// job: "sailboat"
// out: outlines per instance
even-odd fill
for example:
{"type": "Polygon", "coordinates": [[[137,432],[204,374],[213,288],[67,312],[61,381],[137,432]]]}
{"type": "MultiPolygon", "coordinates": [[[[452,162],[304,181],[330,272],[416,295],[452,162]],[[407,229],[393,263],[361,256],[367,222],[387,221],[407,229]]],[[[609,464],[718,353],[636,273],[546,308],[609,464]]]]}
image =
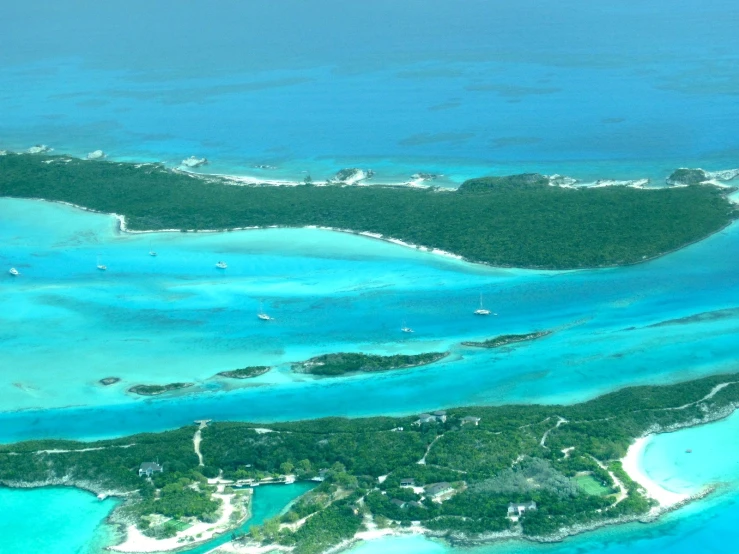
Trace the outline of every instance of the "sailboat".
{"type": "Polygon", "coordinates": [[[9,273],[13,276],[19,276],[20,274],[20,272],[14,268],[10,268],[9,273]]]}
{"type": "Polygon", "coordinates": [[[414,333],[414,330],[411,328],[407,326],[405,321],[403,321],[403,323],[401,327],[401,331],[405,333],[414,333]]]}
{"type": "Polygon", "coordinates": [[[490,310],[484,308],[483,303],[482,294],[480,294],[480,305],[478,309],[473,313],[476,315],[487,316],[491,314],[490,310]]]}
{"type": "Polygon", "coordinates": [[[228,267],[226,262],[222,261],[218,261],[216,264],[216,267],[220,269],[225,269],[228,267]]]}
{"type": "Polygon", "coordinates": [[[260,320],[268,321],[272,319],[270,316],[265,313],[264,313],[262,304],[260,301],[260,308],[258,313],[257,316],[260,320]]]}
{"type": "Polygon", "coordinates": [[[150,248],[149,255],[153,257],[155,257],[157,256],[157,252],[153,250],[153,249],[150,242],[150,248]]]}
{"type": "Polygon", "coordinates": [[[107,270],[107,266],[100,263],[100,256],[98,256],[97,263],[97,269],[103,271],[107,270]]]}

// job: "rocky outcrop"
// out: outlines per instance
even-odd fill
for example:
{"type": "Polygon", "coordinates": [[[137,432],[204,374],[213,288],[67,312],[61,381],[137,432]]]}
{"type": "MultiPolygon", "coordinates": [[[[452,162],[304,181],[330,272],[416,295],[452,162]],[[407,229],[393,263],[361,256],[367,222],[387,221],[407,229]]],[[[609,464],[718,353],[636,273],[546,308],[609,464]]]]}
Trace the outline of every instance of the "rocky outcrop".
{"type": "Polygon", "coordinates": [[[106,157],[106,154],[101,150],[95,150],[95,151],[88,153],[86,157],[89,160],[95,160],[102,159],[106,157]]]}
{"type": "Polygon", "coordinates": [[[709,179],[709,178],[705,171],[701,169],[680,168],[676,170],[666,179],[666,183],[671,186],[680,186],[701,184],[709,179]]]}
{"type": "Polygon", "coordinates": [[[31,147],[27,150],[27,153],[32,154],[36,154],[47,153],[51,151],[52,149],[48,146],[43,144],[39,144],[31,147]]]}
{"type": "Polygon", "coordinates": [[[193,169],[208,164],[208,160],[205,158],[198,158],[194,156],[190,156],[190,157],[183,160],[180,165],[187,168],[193,169]]]}
{"type": "Polygon", "coordinates": [[[369,169],[366,170],[358,168],[346,168],[337,172],[333,178],[329,179],[329,182],[336,183],[355,184],[368,179],[374,176],[374,171],[369,169]]]}

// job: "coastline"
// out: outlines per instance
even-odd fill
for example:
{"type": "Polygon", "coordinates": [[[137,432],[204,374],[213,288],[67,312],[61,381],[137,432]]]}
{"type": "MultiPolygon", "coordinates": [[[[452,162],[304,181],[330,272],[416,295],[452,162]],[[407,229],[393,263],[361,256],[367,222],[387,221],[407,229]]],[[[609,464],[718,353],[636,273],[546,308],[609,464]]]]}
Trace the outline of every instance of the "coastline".
{"type": "Polygon", "coordinates": [[[647,435],[637,439],[629,448],[626,455],[622,460],[622,465],[624,470],[634,482],[641,486],[647,496],[658,502],[659,505],[651,510],[655,513],[673,508],[676,505],[683,503],[690,499],[692,495],[688,493],[679,493],[668,490],[658,483],[650,478],[642,468],[641,463],[645,453],[646,448],[654,435],[647,435]]]}
{"type": "MultiPolygon", "coordinates": [[[[111,216],[117,220],[117,228],[120,232],[133,235],[140,234],[167,233],[181,232],[194,234],[276,229],[317,229],[360,236],[381,241],[439,257],[493,269],[509,269],[527,271],[547,271],[560,273],[596,270],[634,266],[658,259],[689,247],[722,232],[738,220],[733,220],[708,234],[678,247],[637,261],[622,264],[566,269],[547,266],[536,266],[526,267],[502,264],[496,265],[487,262],[475,260],[436,248],[422,246],[372,232],[313,225],[301,226],[286,226],[280,225],[235,227],[227,230],[219,229],[175,229],[137,230],[129,229],[124,215],[113,212],[103,212],[65,201],[48,199],[7,196],[1,196],[5,198],[44,202],[63,205],[95,214],[111,216]]],[[[734,201],[727,193],[727,197],[732,203],[739,204],[739,195],[734,201]]]]}
{"type": "MultiPolygon", "coordinates": [[[[544,543],[559,542],[568,537],[603,527],[633,522],[650,523],[664,515],[709,495],[718,488],[714,485],[710,485],[693,494],[672,492],[650,479],[640,466],[647,445],[653,435],[672,432],[685,428],[701,426],[728,417],[739,407],[739,402],[731,402],[706,414],[702,419],[694,418],[675,425],[655,426],[649,428],[629,446],[624,457],[619,460],[625,472],[642,490],[646,496],[655,500],[658,504],[645,513],[623,516],[564,527],[549,535],[535,536],[524,535],[521,528],[499,532],[470,536],[457,532],[440,532],[427,529],[417,523],[410,527],[395,527],[378,529],[372,521],[352,537],[326,550],[323,554],[333,554],[345,551],[359,541],[368,541],[391,535],[421,534],[428,537],[441,538],[453,545],[469,546],[513,539],[544,543]]],[[[108,550],[132,553],[177,552],[230,532],[247,520],[251,503],[239,521],[231,521],[231,514],[238,508],[230,503],[233,496],[220,487],[226,485],[215,478],[208,481],[219,486],[218,496],[224,500],[223,511],[216,523],[199,523],[187,530],[181,532],[173,539],[157,540],[143,536],[120,509],[132,501],[136,493],[119,491],[92,481],[77,480],[66,477],[30,482],[10,480],[1,481],[1,485],[16,488],[36,488],[50,486],[71,486],[95,493],[101,501],[109,495],[125,499],[110,514],[107,519],[108,524],[117,527],[121,543],[107,547],[108,550]],[[176,541],[187,536],[188,532],[202,535],[184,544],[176,541]]],[[[262,554],[273,550],[288,551],[292,549],[276,545],[237,544],[227,543],[214,548],[211,553],[226,552],[237,554],[262,554]]],[[[717,393],[736,381],[725,381],[715,385],[706,395],[692,403],[667,409],[684,409],[714,397],[717,393]]],[[[623,489],[624,485],[617,479],[619,486],[623,489]]]]}

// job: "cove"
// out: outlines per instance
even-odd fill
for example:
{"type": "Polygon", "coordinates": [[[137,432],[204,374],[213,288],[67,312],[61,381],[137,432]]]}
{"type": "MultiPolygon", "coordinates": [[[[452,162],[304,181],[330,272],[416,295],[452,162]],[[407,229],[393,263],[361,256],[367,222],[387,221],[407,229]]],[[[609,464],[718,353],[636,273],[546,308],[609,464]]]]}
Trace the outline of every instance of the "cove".
{"type": "Polygon", "coordinates": [[[44,554],[52,552],[56,554],[97,554],[114,539],[114,532],[110,527],[104,524],[104,520],[117,503],[113,498],[100,502],[93,494],[78,489],[53,487],[36,489],[9,489],[0,487],[0,551],[10,554],[44,554]]]}
{"type": "MultiPolygon", "coordinates": [[[[73,488],[8,489],[0,487],[0,507],[2,511],[0,522],[0,551],[9,554],[102,554],[109,551],[105,548],[116,542],[115,531],[103,522],[118,501],[111,498],[100,503],[93,494],[73,488]]],[[[261,525],[265,520],[280,514],[295,499],[314,487],[316,483],[296,483],[292,485],[255,487],[251,516],[238,531],[247,532],[252,525],[261,525]]],[[[230,533],[186,551],[191,554],[203,554],[230,540],[230,533]]]]}
{"type": "Polygon", "coordinates": [[[646,554],[667,552],[681,554],[703,553],[718,554],[726,551],[726,544],[732,544],[739,539],[736,523],[739,512],[739,455],[736,437],[739,432],[739,412],[722,420],[706,425],[653,436],[645,448],[640,465],[649,478],[675,492],[695,492],[709,484],[718,484],[718,490],[708,497],[664,516],[656,522],[648,524],[637,523],[605,528],[566,539],[563,543],[543,544],[523,542],[506,542],[466,548],[456,547],[419,536],[385,538],[360,544],[350,550],[350,554],[400,554],[406,552],[425,554],[583,554],[593,552],[609,554],[646,554]]]}

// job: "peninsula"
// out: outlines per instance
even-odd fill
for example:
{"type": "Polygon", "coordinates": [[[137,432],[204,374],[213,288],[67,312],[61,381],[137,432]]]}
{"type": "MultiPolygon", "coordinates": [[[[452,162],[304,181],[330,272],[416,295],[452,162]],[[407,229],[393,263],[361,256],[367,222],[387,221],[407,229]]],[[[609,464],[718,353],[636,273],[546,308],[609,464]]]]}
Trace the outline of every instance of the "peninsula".
{"type": "Polygon", "coordinates": [[[124,498],[112,518],[126,528],[128,540],[114,549],[135,552],[136,541],[147,540],[147,551],[172,550],[201,539],[203,528],[229,532],[243,521],[248,498],[239,495],[239,487],[304,480],[318,481],[319,485],[296,502],[288,512],[251,529],[246,536],[233,535],[233,548],[276,545],[295,554],[320,554],[376,530],[414,527],[417,531],[459,542],[517,537],[541,541],[554,540],[603,525],[636,520],[647,521],[690,500],[684,496],[661,494],[659,489],[633,473],[635,440],[646,435],[707,423],[729,415],[739,404],[739,374],[724,374],[672,385],[631,387],[576,405],[530,405],[456,408],[417,416],[356,419],[334,418],[310,421],[264,424],[204,421],[177,430],[90,442],[39,440],[0,446],[0,484],[13,487],[67,485],[124,498]]]}
{"type": "Polygon", "coordinates": [[[0,196],[41,199],[65,202],[98,212],[119,214],[125,221],[127,231],[183,230],[190,231],[246,228],[315,226],[359,233],[432,251],[451,253],[472,262],[529,268],[566,269],[602,267],[636,263],[674,250],[718,232],[739,215],[726,196],[732,189],[703,184],[655,189],[639,189],[626,186],[582,187],[551,186],[544,176],[533,174],[468,180],[455,191],[394,186],[357,186],[337,181],[321,186],[308,183],[296,186],[245,185],[219,176],[201,176],[168,169],[161,165],[83,160],[41,152],[33,154],[8,154],[0,157],[0,196]]]}

